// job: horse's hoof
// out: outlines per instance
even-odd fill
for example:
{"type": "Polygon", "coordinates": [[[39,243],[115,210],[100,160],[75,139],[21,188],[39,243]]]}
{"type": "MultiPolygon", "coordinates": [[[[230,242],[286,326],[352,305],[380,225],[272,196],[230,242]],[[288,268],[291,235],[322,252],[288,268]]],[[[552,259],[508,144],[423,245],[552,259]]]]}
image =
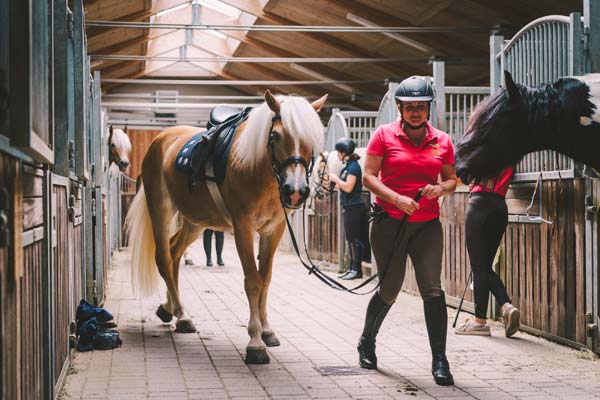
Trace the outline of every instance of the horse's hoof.
{"type": "Polygon", "coordinates": [[[245,364],[267,364],[271,361],[265,349],[246,349],[246,355],[245,364]]]}
{"type": "Polygon", "coordinates": [[[269,347],[273,347],[280,346],[280,342],[275,333],[270,332],[272,333],[262,333],[261,337],[264,343],[269,347]]]}
{"type": "Polygon", "coordinates": [[[173,315],[166,310],[163,306],[162,303],[158,308],[156,312],[156,315],[160,318],[162,322],[167,323],[171,322],[173,318],[173,315]]]}
{"type": "Polygon", "coordinates": [[[179,318],[177,321],[175,331],[179,333],[194,333],[197,331],[195,327],[195,326],[190,318],[179,318]]]}

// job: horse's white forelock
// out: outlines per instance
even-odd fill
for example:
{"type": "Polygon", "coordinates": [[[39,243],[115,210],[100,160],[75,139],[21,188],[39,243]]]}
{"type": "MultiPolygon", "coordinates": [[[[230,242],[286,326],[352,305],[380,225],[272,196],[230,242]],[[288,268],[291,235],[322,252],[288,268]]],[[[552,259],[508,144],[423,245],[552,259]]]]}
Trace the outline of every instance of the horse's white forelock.
{"type": "MultiPolygon", "coordinates": [[[[280,104],[280,112],[283,126],[290,135],[308,147],[312,148],[314,152],[320,151],[323,142],[324,128],[317,113],[305,98],[297,96],[276,96],[280,104]]],[[[268,140],[268,134],[274,114],[265,102],[251,111],[246,125],[235,146],[235,162],[242,167],[253,168],[268,156],[267,144],[268,140]]]]}
{"type": "Polygon", "coordinates": [[[132,149],[132,145],[128,136],[123,130],[118,128],[114,128],[112,136],[112,142],[117,147],[123,150],[128,153],[130,153],[132,149]]]}

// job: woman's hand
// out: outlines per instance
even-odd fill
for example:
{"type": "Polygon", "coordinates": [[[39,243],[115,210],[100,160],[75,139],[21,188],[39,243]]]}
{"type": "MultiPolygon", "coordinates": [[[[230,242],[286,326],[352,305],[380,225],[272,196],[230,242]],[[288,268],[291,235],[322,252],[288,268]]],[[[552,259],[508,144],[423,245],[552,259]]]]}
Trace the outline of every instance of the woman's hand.
{"type": "Polygon", "coordinates": [[[339,177],[334,173],[329,173],[329,179],[332,181],[337,183],[339,179],[339,177]]]}
{"type": "Polygon", "coordinates": [[[419,204],[409,197],[398,194],[394,199],[393,204],[399,209],[405,213],[410,215],[420,208],[419,204]]]}
{"type": "Polygon", "coordinates": [[[428,184],[423,188],[422,193],[423,196],[428,199],[433,199],[441,196],[444,192],[443,188],[441,184],[438,184],[434,185],[428,184]]]}

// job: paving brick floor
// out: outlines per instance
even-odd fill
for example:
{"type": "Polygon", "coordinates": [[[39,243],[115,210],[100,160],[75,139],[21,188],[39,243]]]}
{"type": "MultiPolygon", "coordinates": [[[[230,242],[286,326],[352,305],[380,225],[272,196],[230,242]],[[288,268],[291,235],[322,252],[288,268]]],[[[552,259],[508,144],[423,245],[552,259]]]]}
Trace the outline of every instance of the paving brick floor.
{"type": "Polygon", "coordinates": [[[161,300],[158,296],[141,300],[132,295],[129,279],[129,254],[125,252],[115,254],[109,276],[109,287],[105,307],[114,313],[124,344],[119,350],[76,353],[59,399],[382,399],[403,398],[426,399],[584,399],[600,398],[600,363],[589,353],[568,348],[522,333],[511,339],[505,339],[500,324],[493,325],[493,337],[463,337],[449,333],[448,353],[456,383],[453,387],[437,387],[430,375],[430,357],[420,298],[402,293],[388,315],[378,338],[377,349],[380,367],[378,371],[358,370],[361,375],[323,375],[316,369],[326,367],[357,367],[356,343],[361,329],[368,298],[336,292],[306,274],[293,255],[281,252],[277,254],[269,300],[270,321],[281,342],[281,346],[269,349],[271,363],[267,365],[246,365],[243,360],[248,339],[246,331],[248,308],[243,286],[243,277],[231,235],[226,235],[224,256],[226,267],[205,267],[201,243],[197,242],[189,249],[196,266],[182,266],[180,286],[184,304],[200,332],[192,334],[175,333],[172,326],[162,323],[153,313],[161,300]]]}

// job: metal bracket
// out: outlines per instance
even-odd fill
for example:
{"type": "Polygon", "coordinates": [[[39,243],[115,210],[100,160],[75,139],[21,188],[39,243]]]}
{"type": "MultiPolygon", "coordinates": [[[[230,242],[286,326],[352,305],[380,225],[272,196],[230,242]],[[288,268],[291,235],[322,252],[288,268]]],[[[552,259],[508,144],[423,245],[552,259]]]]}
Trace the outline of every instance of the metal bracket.
{"type": "Polygon", "coordinates": [[[75,142],[72,140],[70,140],[68,146],[68,152],[69,166],[71,169],[75,168],[75,142]]]}
{"type": "Polygon", "coordinates": [[[598,212],[598,208],[597,206],[593,204],[593,199],[591,195],[586,195],[585,198],[585,202],[586,220],[590,221],[591,220],[595,217],[598,212]]]}
{"type": "Polygon", "coordinates": [[[74,25],[73,22],[73,13],[69,10],[67,10],[67,30],[68,38],[73,38],[74,25]]]}
{"type": "Polygon", "coordinates": [[[68,217],[68,218],[70,222],[74,222],[75,206],[75,197],[72,193],[69,197],[68,217]]]}
{"type": "Polygon", "coordinates": [[[585,316],[586,328],[586,337],[593,338],[598,327],[597,326],[594,322],[593,316],[592,314],[588,312],[585,316]]]}
{"type": "Polygon", "coordinates": [[[9,225],[9,221],[8,217],[10,209],[10,196],[7,188],[2,188],[0,192],[0,248],[6,248],[10,246],[10,238],[11,234],[9,225]]]}

